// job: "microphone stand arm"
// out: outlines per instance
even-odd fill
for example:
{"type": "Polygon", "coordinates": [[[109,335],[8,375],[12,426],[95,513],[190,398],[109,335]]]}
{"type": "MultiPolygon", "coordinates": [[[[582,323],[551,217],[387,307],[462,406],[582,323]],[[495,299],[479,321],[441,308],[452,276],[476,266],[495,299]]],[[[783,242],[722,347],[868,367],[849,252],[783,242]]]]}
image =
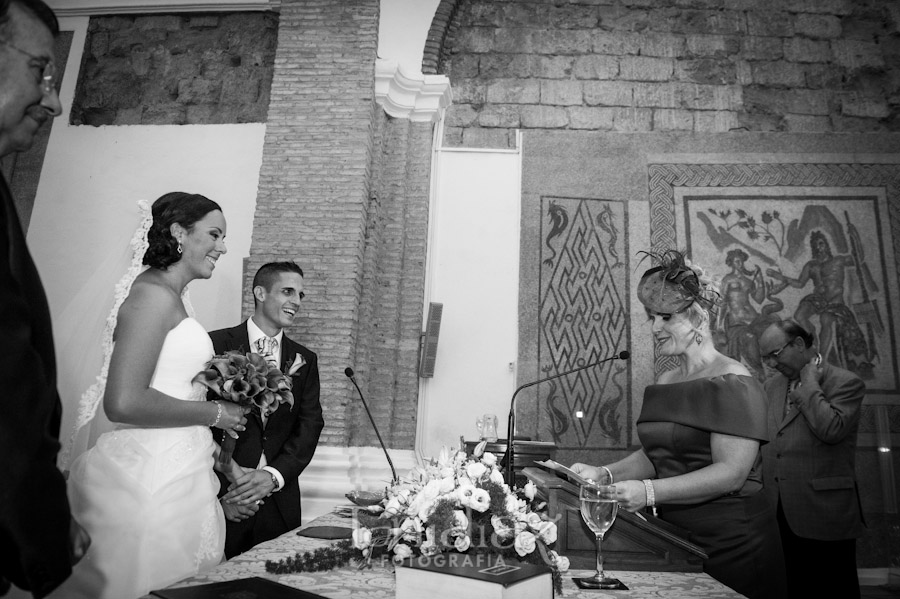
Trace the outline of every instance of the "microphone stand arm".
{"type": "Polygon", "coordinates": [[[392,461],[387,451],[386,446],[382,439],[377,426],[361,391],[354,377],[350,376],[350,378],[357,390],[366,412],[375,432],[392,472],[392,484],[395,485],[399,483],[399,479],[392,461]]]}
{"type": "Polygon", "coordinates": [[[626,352],[621,353],[606,359],[591,363],[584,366],[549,377],[523,385],[516,389],[512,397],[510,410],[508,420],[508,439],[506,452],[504,458],[506,466],[506,479],[510,489],[514,489],[514,439],[515,417],[515,399],[519,392],[534,385],[565,376],[590,368],[615,359],[627,359],[631,356],[626,352]]]}

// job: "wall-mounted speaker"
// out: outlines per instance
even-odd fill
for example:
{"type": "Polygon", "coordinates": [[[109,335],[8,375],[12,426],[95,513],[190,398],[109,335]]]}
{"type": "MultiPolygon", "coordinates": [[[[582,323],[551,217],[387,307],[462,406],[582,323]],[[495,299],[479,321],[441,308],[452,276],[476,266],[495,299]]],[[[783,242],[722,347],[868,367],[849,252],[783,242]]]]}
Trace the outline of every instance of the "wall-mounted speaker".
{"type": "Polygon", "coordinates": [[[434,374],[435,365],[443,307],[442,303],[431,302],[429,306],[425,332],[420,336],[419,367],[419,377],[424,378],[432,378],[434,374]]]}

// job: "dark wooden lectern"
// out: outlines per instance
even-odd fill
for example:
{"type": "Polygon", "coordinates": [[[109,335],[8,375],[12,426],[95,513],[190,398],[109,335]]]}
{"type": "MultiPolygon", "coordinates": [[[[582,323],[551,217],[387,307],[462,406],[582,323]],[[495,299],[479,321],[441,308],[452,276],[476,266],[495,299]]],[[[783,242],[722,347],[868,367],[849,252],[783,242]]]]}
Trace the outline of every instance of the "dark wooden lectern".
{"type": "MultiPolygon", "coordinates": [[[[648,514],[642,514],[646,519],[620,509],[615,522],[605,536],[602,545],[604,567],[612,571],[618,570],[700,572],[706,555],[699,547],[689,541],[689,533],[648,514]]],[[[535,467],[527,467],[522,473],[537,486],[540,497],[548,502],[548,516],[557,519],[558,536],[555,548],[557,552],[569,558],[572,569],[593,569],[596,564],[596,544],[594,535],[583,521],[580,510],[579,490],[578,486],[554,474],[535,467]]]]}

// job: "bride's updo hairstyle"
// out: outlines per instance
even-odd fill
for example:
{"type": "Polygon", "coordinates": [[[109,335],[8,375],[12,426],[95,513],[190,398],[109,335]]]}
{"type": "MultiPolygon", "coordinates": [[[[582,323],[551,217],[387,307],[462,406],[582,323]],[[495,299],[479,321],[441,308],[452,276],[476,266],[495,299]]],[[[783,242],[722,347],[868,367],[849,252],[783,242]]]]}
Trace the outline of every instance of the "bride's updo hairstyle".
{"type": "Polygon", "coordinates": [[[152,224],[148,232],[148,247],[143,257],[143,264],[155,268],[164,269],[180,260],[181,254],[177,251],[178,243],[171,233],[171,225],[177,223],[189,231],[193,229],[194,224],[212,211],[222,209],[217,203],[201,195],[182,192],[170,192],[157,199],[152,206],[152,224]]]}

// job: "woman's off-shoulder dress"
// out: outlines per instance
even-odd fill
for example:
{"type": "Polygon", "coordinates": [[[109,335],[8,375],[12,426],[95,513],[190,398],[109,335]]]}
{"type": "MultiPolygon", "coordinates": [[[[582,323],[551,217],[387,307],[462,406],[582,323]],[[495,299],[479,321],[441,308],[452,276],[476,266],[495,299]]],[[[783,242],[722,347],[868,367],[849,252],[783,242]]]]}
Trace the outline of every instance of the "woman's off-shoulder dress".
{"type": "MultiPolygon", "coordinates": [[[[696,471],[712,464],[711,433],[754,439],[763,443],[767,442],[765,396],[763,388],[753,377],[728,374],[676,383],[651,385],[646,388],[642,411],[637,423],[637,429],[644,451],[655,467],[658,480],[696,471]]],[[[703,570],[728,586],[752,599],[772,599],[786,596],[784,561],[776,517],[762,490],[761,459],[759,453],[747,479],[739,490],[717,498],[689,505],[666,504],[658,507],[660,517],[692,533],[691,540],[708,554],[703,570]]]]}

